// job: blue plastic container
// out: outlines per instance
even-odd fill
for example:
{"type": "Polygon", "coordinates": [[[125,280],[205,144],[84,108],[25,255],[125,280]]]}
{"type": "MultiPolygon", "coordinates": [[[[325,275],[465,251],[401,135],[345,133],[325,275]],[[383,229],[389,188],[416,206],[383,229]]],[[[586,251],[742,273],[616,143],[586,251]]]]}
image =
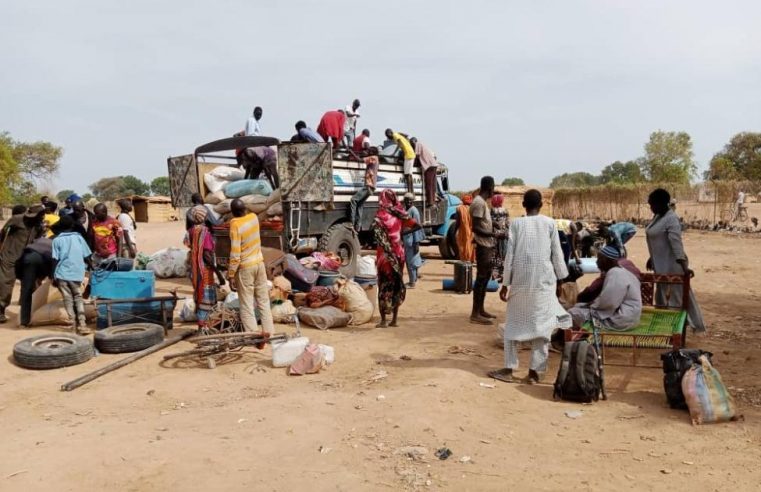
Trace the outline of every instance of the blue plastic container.
{"type": "Polygon", "coordinates": [[[91,289],[91,296],[104,299],[123,299],[136,298],[155,297],[155,281],[154,272],[143,270],[134,270],[127,272],[105,271],[97,271],[92,273],[90,281],[91,289]]]}
{"type": "MultiPolygon", "coordinates": [[[[161,302],[155,300],[154,302],[138,303],[119,303],[111,305],[111,326],[115,326],[134,323],[151,323],[163,325],[161,310],[161,302]]],[[[97,329],[107,328],[108,324],[107,305],[99,305],[97,312],[97,329]]],[[[175,302],[165,300],[164,304],[166,313],[167,329],[171,329],[175,306],[175,302]]]]}

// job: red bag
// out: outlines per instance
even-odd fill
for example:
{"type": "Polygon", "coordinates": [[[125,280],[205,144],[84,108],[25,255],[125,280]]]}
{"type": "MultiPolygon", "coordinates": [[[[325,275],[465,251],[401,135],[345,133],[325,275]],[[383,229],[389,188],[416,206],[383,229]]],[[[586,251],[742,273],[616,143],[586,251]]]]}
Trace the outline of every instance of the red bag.
{"type": "Polygon", "coordinates": [[[322,352],[317,344],[309,344],[301,355],[293,362],[289,368],[289,375],[300,375],[318,373],[323,365],[324,361],[322,352]]]}

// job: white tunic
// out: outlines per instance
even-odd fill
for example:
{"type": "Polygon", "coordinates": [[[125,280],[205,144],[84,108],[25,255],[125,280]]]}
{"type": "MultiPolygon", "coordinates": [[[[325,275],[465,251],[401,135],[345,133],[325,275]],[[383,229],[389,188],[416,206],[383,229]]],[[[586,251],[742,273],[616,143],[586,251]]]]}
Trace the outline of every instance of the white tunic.
{"type": "Polygon", "coordinates": [[[642,309],[640,281],[632,273],[621,267],[614,267],[605,274],[605,278],[601,293],[591,304],[578,304],[570,309],[569,313],[581,324],[595,317],[602,322],[604,326],[616,331],[626,331],[639,325],[642,309]]]}
{"type": "Polygon", "coordinates": [[[522,341],[540,338],[548,339],[556,328],[570,328],[572,319],[561,306],[556,295],[557,280],[568,276],[567,268],[564,262],[555,221],[547,216],[537,215],[517,218],[511,222],[504,265],[504,285],[510,288],[508,298],[505,331],[505,339],[522,341]]]}

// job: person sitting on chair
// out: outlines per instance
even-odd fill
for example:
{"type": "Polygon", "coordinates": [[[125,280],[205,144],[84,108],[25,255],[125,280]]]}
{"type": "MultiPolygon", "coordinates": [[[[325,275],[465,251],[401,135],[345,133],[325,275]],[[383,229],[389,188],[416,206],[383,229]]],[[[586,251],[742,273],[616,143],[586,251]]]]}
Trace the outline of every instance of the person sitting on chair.
{"type": "Polygon", "coordinates": [[[600,322],[603,328],[614,331],[626,331],[639,325],[642,308],[640,281],[634,274],[619,265],[620,251],[612,245],[606,245],[599,251],[597,258],[597,264],[601,272],[605,273],[605,279],[600,293],[595,300],[590,303],[583,303],[577,304],[568,310],[573,320],[574,328],[580,328],[587,322],[596,319],[600,322]]]}

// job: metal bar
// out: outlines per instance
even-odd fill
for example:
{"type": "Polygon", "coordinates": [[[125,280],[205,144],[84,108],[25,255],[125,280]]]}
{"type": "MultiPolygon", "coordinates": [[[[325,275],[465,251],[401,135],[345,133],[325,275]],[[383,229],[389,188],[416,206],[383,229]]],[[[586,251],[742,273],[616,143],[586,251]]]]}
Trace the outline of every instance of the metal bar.
{"type": "Polygon", "coordinates": [[[97,307],[98,304],[111,305],[109,304],[132,303],[146,303],[162,301],[177,301],[185,299],[175,296],[164,296],[154,297],[136,298],[114,299],[94,299],[94,303],[97,307]]]}
{"type": "Polygon", "coordinates": [[[110,327],[112,326],[112,308],[111,304],[107,304],[106,306],[107,314],[107,326],[110,327]]]}
{"type": "Polygon", "coordinates": [[[166,340],[161,343],[143,350],[123,359],[73,380],[66,383],[61,386],[61,391],[71,391],[85,384],[98,378],[103,375],[125,366],[135,361],[159,351],[167,347],[171,346],[195,333],[194,331],[191,330],[166,340]]]}

